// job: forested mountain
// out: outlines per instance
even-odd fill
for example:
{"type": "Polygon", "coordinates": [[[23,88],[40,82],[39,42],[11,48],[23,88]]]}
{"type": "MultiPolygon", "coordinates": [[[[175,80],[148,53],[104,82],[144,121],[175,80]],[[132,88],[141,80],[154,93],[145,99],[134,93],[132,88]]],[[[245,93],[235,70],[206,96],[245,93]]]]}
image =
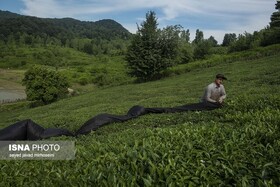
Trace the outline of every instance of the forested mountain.
{"type": "Polygon", "coordinates": [[[113,20],[106,19],[94,22],[86,21],[81,21],[70,18],[55,19],[45,18],[41,18],[28,16],[24,16],[6,11],[0,11],[0,31],[1,39],[5,41],[8,37],[10,35],[28,34],[29,35],[45,37],[46,35],[48,36],[57,38],[61,40],[70,39],[76,38],[101,39],[111,40],[112,39],[126,39],[130,37],[131,33],[127,30],[120,24],[113,20]]]}
{"type": "Polygon", "coordinates": [[[7,11],[1,11],[0,9],[0,20],[10,18],[14,18],[22,16],[21,15],[7,11]]]}
{"type": "Polygon", "coordinates": [[[63,18],[59,19],[55,18],[41,18],[30,16],[25,16],[5,11],[0,11],[0,40],[1,56],[6,56],[7,54],[2,50],[5,50],[7,46],[13,47],[18,46],[25,47],[23,46],[37,47],[56,46],[72,48],[76,50],[84,52],[91,55],[97,55],[101,54],[110,55],[116,55],[123,54],[126,50],[128,44],[132,35],[129,31],[116,21],[108,19],[99,20],[94,22],[90,21],[81,21],[71,18],[63,18]]]}

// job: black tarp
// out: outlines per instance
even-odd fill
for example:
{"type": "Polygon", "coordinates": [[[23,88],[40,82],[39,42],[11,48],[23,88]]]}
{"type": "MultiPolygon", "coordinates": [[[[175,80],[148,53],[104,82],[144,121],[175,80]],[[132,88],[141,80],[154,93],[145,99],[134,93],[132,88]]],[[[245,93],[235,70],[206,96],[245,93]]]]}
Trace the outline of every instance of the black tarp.
{"type": "Polygon", "coordinates": [[[153,113],[171,113],[189,111],[194,111],[211,110],[222,107],[220,104],[212,103],[206,102],[208,103],[197,103],[180,106],[176,107],[168,108],[145,108],[141,106],[134,106],[124,115],[117,115],[109,114],[105,113],[97,115],[87,121],[74,133],[71,132],[66,129],[56,128],[45,128],[37,124],[33,121],[29,119],[20,121],[0,130],[0,140],[39,140],[48,138],[53,137],[65,135],[66,136],[77,136],[83,134],[87,134],[98,129],[98,128],[111,123],[118,122],[123,122],[146,114],[153,113]]]}

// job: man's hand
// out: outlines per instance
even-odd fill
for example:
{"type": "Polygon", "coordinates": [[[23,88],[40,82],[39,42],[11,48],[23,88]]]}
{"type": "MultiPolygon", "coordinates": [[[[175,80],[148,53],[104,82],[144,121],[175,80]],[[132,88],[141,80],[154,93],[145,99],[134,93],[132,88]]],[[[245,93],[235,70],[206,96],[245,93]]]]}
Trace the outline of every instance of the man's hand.
{"type": "Polygon", "coordinates": [[[221,97],[218,101],[218,103],[222,104],[223,103],[223,99],[221,97]]]}

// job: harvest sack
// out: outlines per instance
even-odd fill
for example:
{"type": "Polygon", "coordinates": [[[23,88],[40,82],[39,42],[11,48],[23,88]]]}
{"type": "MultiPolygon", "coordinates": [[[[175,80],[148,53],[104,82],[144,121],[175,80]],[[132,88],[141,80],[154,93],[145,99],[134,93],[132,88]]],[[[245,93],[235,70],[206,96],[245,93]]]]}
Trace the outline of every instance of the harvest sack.
{"type": "Polygon", "coordinates": [[[56,128],[45,128],[37,124],[29,119],[17,122],[5,128],[0,130],[0,140],[39,140],[48,138],[53,137],[65,135],[66,136],[77,136],[83,134],[87,134],[98,129],[98,128],[111,123],[119,122],[123,122],[146,114],[153,113],[171,113],[189,111],[194,111],[211,110],[216,109],[221,107],[222,105],[214,103],[206,102],[198,103],[191,104],[170,108],[145,108],[141,106],[134,106],[124,115],[117,115],[109,114],[105,113],[97,115],[87,121],[74,133],[71,132],[66,129],[56,128]]]}

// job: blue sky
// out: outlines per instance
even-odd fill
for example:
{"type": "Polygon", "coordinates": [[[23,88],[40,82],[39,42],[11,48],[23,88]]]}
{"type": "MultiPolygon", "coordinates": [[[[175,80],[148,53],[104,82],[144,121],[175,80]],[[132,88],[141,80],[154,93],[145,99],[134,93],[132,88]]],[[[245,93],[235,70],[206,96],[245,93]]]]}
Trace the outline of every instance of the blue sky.
{"type": "Polygon", "coordinates": [[[145,16],[148,11],[155,11],[159,24],[159,28],[179,24],[185,29],[189,29],[191,33],[191,38],[194,38],[196,29],[200,29],[204,34],[204,38],[208,38],[212,35],[221,44],[225,33],[232,33],[241,34],[246,31],[250,33],[264,28],[269,24],[271,14],[276,11],[275,6],[276,0],[0,0],[0,9],[9,11],[20,14],[46,18],[58,18],[69,17],[84,21],[97,21],[103,19],[112,19],[118,22],[131,32],[135,33],[137,29],[137,24],[141,24],[145,20],[145,16]]]}

